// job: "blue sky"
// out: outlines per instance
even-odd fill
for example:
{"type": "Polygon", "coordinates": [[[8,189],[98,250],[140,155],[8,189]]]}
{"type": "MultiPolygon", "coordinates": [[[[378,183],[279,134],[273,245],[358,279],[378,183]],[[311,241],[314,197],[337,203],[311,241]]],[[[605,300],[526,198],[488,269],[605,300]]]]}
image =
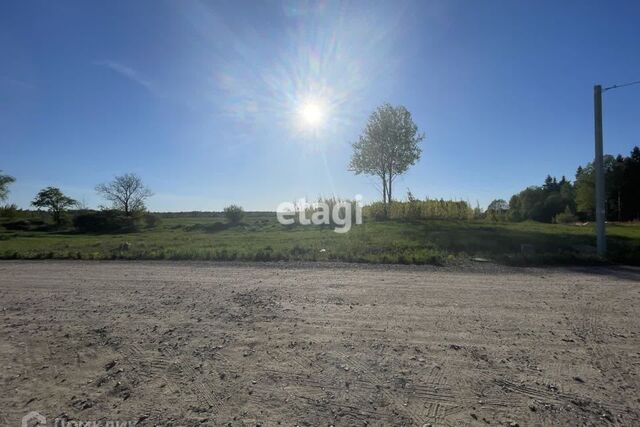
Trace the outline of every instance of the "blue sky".
{"type": "MultiPolygon", "coordinates": [[[[458,198],[485,205],[494,198],[506,198],[529,185],[541,184],[546,174],[573,177],[576,167],[593,158],[592,84],[610,85],[640,79],[640,3],[633,1],[497,1],[335,2],[161,1],[0,1],[0,168],[17,178],[8,200],[26,208],[38,190],[51,184],[93,207],[101,203],[94,191],[95,185],[127,171],[139,174],[156,194],[148,203],[152,210],[218,210],[233,202],[252,210],[272,210],[282,201],[336,194],[348,198],[360,193],[368,200],[377,199],[376,180],[347,172],[351,149],[372,110],[384,102],[406,106],[425,135],[422,159],[396,183],[394,193],[403,197],[408,187],[418,197],[458,198]],[[313,130],[301,125],[298,110],[309,98],[321,103],[326,114],[323,125],[313,130]]],[[[604,99],[605,152],[627,154],[640,140],[640,85],[608,92],[604,99]]]]}

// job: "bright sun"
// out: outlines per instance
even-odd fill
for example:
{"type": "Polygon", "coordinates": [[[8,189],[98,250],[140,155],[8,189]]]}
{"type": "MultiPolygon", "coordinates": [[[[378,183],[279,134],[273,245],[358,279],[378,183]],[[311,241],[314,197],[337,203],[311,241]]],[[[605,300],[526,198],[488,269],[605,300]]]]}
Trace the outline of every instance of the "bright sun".
{"type": "Polygon", "coordinates": [[[300,114],[301,118],[305,125],[309,127],[314,128],[318,127],[322,123],[324,119],[325,113],[322,107],[318,103],[312,102],[306,102],[300,110],[300,114]]]}

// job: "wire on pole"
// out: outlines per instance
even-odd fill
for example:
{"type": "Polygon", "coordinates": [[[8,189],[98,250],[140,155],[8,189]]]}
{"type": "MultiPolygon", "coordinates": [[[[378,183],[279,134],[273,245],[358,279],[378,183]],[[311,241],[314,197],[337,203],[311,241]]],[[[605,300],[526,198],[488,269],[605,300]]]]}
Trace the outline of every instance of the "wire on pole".
{"type": "Polygon", "coordinates": [[[636,81],[635,81],[627,83],[616,85],[611,86],[606,88],[603,88],[602,92],[609,90],[624,87],[633,85],[640,84],[640,80],[636,81]]]}

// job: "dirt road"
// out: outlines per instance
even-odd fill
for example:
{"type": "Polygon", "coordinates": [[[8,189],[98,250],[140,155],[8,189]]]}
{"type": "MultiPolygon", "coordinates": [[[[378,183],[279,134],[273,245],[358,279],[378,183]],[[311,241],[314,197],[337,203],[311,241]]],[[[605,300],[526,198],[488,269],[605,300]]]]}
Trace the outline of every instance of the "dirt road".
{"type": "Polygon", "coordinates": [[[115,262],[0,262],[0,425],[19,425],[22,415],[38,410],[53,426],[53,420],[128,420],[139,425],[537,425],[638,425],[640,421],[640,270],[631,268],[601,269],[505,269],[488,266],[483,270],[422,268],[299,265],[115,262]]]}

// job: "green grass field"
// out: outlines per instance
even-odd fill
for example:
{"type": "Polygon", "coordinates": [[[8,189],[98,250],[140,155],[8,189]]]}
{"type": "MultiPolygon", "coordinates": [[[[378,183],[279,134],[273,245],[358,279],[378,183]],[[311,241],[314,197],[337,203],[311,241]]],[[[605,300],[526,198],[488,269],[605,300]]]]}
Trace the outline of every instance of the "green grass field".
{"type": "MultiPolygon", "coordinates": [[[[306,226],[281,226],[273,213],[249,213],[241,225],[229,227],[219,217],[165,217],[157,227],[127,234],[79,234],[72,231],[9,231],[0,226],[0,259],[145,259],[266,261],[289,260],[366,262],[371,263],[434,264],[452,264],[479,257],[510,264],[568,264],[601,262],[595,256],[595,240],[593,226],[543,224],[531,222],[519,223],[493,223],[481,221],[458,221],[430,220],[414,222],[390,221],[375,222],[370,220],[344,234],[335,233],[332,227],[306,226]],[[535,251],[535,255],[521,255],[521,244],[532,244],[535,251]]],[[[640,224],[608,224],[609,262],[640,265],[640,224]]]]}

